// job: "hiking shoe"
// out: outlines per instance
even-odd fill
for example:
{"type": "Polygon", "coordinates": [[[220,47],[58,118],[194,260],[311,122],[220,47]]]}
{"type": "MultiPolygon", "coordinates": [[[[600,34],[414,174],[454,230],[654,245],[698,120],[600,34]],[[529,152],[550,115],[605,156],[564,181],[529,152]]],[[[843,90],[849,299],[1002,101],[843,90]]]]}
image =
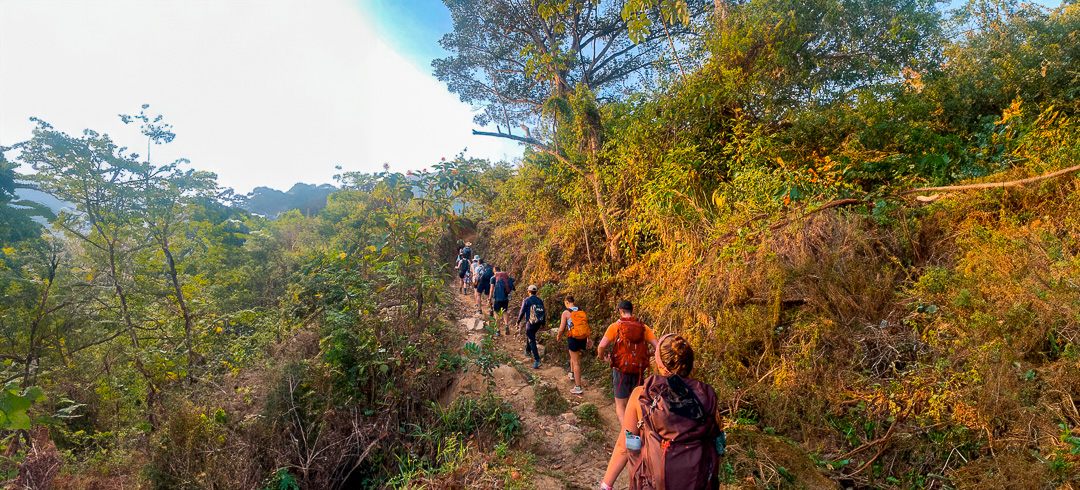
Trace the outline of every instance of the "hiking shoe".
{"type": "Polygon", "coordinates": [[[568,378],[572,381],[574,380],[574,376],[573,372],[568,372],[568,378]]]}
{"type": "Polygon", "coordinates": [[[511,335],[511,330],[509,326],[507,324],[506,329],[506,335],[511,335]]]}
{"type": "Polygon", "coordinates": [[[576,386],[570,390],[570,394],[576,395],[580,395],[583,394],[583,390],[580,386],[576,386]]]}
{"type": "Polygon", "coordinates": [[[541,361],[537,360],[538,361],[535,361],[532,367],[534,369],[539,369],[541,366],[541,361]]]}

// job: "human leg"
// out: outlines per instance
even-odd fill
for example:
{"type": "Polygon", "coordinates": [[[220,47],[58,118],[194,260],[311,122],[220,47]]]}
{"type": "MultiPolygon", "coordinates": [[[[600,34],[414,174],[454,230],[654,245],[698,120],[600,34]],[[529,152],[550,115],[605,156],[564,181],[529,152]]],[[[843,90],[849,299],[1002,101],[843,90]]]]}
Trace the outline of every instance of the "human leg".
{"type": "Polygon", "coordinates": [[[621,425],[623,420],[628,400],[629,399],[622,399],[616,398],[615,401],[617,417],[621,425]]]}
{"type": "Polygon", "coordinates": [[[622,422],[629,397],[635,387],[639,386],[641,379],[641,375],[637,373],[623,373],[616,369],[612,369],[612,380],[617,416],[620,423],[622,422]]]}
{"type": "Polygon", "coordinates": [[[571,369],[574,375],[575,387],[575,391],[579,391],[581,387],[582,383],[580,364],[580,351],[571,351],[570,354],[571,369]]]}
{"type": "Polygon", "coordinates": [[[526,331],[527,342],[526,346],[527,352],[531,353],[536,363],[540,363],[540,358],[536,341],[536,334],[538,331],[538,329],[528,328],[526,331]]]}

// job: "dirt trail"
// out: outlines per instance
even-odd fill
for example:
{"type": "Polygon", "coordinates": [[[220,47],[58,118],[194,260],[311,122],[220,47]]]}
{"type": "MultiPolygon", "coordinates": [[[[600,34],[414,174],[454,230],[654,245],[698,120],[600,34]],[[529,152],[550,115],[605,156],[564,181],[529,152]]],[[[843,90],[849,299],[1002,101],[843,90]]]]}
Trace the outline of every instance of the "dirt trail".
{"type": "MultiPolygon", "coordinates": [[[[494,370],[495,393],[514,407],[522,417],[523,448],[537,456],[535,486],[541,490],[596,488],[603,475],[619,430],[613,401],[602,390],[611,390],[610,384],[585,382],[583,395],[570,395],[573,383],[568,376],[568,365],[559,366],[545,362],[540,369],[531,369],[533,360],[524,353],[525,334],[497,336],[496,346],[519,366],[503,364],[494,370]],[[543,384],[554,386],[570,402],[571,410],[589,402],[597,406],[602,424],[602,443],[594,428],[579,423],[572,412],[556,416],[539,414],[534,407],[535,387],[543,384]],[[530,380],[525,373],[531,374],[535,379],[530,380]]],[[[458,324],[467,342],[479,342],[485,333],[484,327],[494,322],[489,316],[478,314],[472,296],[462,295],[455,288],[450,292],[456,300],[458,324]]],[[[484,390],[482,377],[475,373],[465,373],[449,393],[450,397],[471,393],[480,393],[484,390]]],[[[627,469],[616,482],[616,488],[627,488],[627,469]]],[[[516,319],[516,307],[520,307],[520,293],[516,293],[510,306],[516,319]]],[[[542,359],[548,359],[540,345],[542,359]]]]}

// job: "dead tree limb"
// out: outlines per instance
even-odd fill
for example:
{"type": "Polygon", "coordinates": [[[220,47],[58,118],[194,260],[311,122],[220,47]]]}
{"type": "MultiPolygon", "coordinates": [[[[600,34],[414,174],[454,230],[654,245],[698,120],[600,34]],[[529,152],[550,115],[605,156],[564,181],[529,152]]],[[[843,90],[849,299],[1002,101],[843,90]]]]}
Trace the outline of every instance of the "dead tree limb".
{"type": "Polygon", "coordinates": [[[934,187],[904,190],[898,194],[905,195],[916,193],[930,192],[971,190],[993,188],[1005,188],[1018,186],[1045,180],[1080,171],[1080,165],[1079,165],[1038,176],[1022,179],[1004,182],[971,184],[951,186],[934,187]]]}

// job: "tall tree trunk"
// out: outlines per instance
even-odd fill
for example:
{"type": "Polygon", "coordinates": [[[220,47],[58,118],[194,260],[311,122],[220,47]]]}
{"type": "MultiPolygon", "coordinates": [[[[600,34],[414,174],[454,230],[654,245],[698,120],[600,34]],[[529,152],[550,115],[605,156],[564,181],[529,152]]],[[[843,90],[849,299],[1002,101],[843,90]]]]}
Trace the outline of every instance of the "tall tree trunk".
{"type": "Polygon", "coordinates": [[[129,334],[134,350],[135,367],[147,381],[147,397],[148,421],[152,428],[156,428],[156,418],[153,407],[157,402],[157,389],[152,377],[142,361],[139,350],[140,347],[137,334],[137,329],[131,317],[126,293],[122,285],[116,264],[115,241],[107,240],[110,266],[110,278],[114,283],[114,288],[120,300],[122,316],[129,334]]]}
{"type": "Polygon", "coordinates": [[[158,239],[162,252],[166,258],[172,285],[176,296],[177,302],[182,314],[184,322],[184,331],[185,347],[187,351],[188,363],[189,368],[200,363],[200,362],[193,350],[192,334],[193,326],[193,319],[186,302],[185,296],[178,278],[178,274],[167,236],[163,236],[158,239]]]}
{"type": "Polygon", "coordinates": [[[609,258],[612,262],[619,263],[621,259],[618,248],[618,245],[609,223],[609,218],[606,204],[601,187],[601,184],[595,174],[589,174],[585,175],[586,180],[590,183],[594,193],[594,198],[597,205],[602,226],[604,231],[607,244],[607,250],[609,258]]]}

